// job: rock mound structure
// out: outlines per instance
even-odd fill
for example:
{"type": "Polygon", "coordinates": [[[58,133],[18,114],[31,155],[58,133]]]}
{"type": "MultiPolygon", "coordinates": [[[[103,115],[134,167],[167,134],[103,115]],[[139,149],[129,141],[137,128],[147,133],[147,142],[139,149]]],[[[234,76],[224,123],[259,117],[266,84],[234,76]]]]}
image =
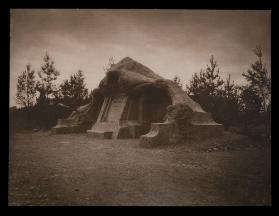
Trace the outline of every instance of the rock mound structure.
{"type": "Polygon", "coordinates": [[[145,66],[128,57],[126,57],[116,64],[112,65],[105,76],[101,81],[98,88],[94,90],[95,94],[91,102],[87,105],[79,108],[75,111],[66,119],[60,119],[57,125],[51,130],[55,133],[78,132],[86,132],[91,136],[97,138],[140,138],[140,146],[151,146],[174,142],[179,142],[186,139],[210,137],[214,135],[220,135],[223,131],[223,125],[216,123],[212,118],[210,113],[205,112],[199,104],[194,101],[178,86],[172,81],[163,78],[145,66]]]}

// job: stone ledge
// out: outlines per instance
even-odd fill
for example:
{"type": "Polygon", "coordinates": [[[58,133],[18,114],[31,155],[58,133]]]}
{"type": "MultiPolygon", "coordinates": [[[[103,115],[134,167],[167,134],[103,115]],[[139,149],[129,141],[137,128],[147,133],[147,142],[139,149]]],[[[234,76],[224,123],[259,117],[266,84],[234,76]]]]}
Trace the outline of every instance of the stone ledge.
{"type": "Polygon", "coordinates": [[[112,139],[113,133],[112,131],[107,131],[103,132],[105,131],[88,130],[87,131],[87,135],[90,137],[95,138],[108,139],[112,139]]]}
{"type": "Polygon", "coordinates": [[[59,125],[61,126],[56,126],[52,128],[51,127],[51,132],[52,134],[56,134],[73,133],[78,133],[85,132],[87,128],[84,126],[77,125],[75,126],[63,126],[59,125]]]}

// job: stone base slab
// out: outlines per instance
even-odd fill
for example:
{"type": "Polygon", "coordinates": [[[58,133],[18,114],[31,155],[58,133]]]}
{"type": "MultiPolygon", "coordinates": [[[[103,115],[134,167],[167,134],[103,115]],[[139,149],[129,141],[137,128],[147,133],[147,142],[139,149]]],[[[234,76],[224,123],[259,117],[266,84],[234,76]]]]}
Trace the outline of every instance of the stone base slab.
{"type": "Polygon", "coordinates": [[[51,128],[51,133],[54,134],[58,134],[73,133],[79,133],[86,132],[86,129],[88,129],[84,126],[59,126],[51,128]]]}
{"type": "Polygon", "coordinates": [[[113,133],[112,131],[104,131],[106,132],[101,131],[87,130],[87,135],[90,137],[94,138],[107,139],[112,139],[113,133]]]}

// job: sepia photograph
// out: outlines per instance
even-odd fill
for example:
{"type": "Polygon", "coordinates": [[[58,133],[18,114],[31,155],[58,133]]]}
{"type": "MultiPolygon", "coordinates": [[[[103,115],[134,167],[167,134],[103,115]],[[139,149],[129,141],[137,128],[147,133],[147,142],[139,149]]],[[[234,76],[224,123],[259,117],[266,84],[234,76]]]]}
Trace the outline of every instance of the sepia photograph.
{"type": "Polygon", "coordinates": [[[271,10],[151,9],[19,9],[10,9],[10,57],[8,205],[13,206],[272,206],[271,163],[271,10]]]}

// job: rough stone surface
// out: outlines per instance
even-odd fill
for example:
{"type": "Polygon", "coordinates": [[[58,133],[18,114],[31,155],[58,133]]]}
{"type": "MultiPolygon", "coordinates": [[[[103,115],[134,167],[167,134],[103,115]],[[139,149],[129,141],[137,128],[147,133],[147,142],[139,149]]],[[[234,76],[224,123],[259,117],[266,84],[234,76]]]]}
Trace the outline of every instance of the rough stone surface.
{"type": "MultiPolygon", "coordinates": [[[[91,125],[95,123],[97,117],[100,111],[100,108],[102,104],[102,99],[100,99],[100,96],[96,96],[94,97],[93,97],[90,103],[86,105],[78,107],[76,110],[72,112],[68,118],[64,119],[58,119],[57,125],[52,128],[51,131],[53,134],[60,133],[79,133],[84,132],[91,127],[91,125]]],[[[101,91],[99,89],[95,89],[95,92],[101,91]]]]}
{"type": "MultiPolygon", "coordinates": [[[[206,113],[199,104],[194,101],[178,86],[173,81],[165,79],[155,73],[145,66],[128,57],[111,66],[106,75],[101,81],[99,85],[100,92],[102,92],[104,99],[101,105],[98,113],[94,113],[97,117],[94,123],[91,120],[91,125],[85,129],[89,135],[93,137],[126,138],[136,138],[140,137],[140,145],[145,146],[153,146],[166,143],[173,142],[189,138],[199,138],[222,134],[223,126],[215,122],[212,118],[210,113],[206,113]],[[184,116],[179,117],[181,110],[184,116]]],[[[80,131],[84,130],[84,122],[88,117],[89,111],[94,104],[94,100],[89,104],[80,108],[67,119],[59,121],[57,126],[52,129],[55,133],[66,132],[80,131]]]]}
{"type": "Polygon", "coordinates": [[[173,124],[171,123],[152,123],[150,132],[140,137],[140,146],[145,147],[153,147],[157,145],[169,144],[171,135],[172,135],[173,131],[173,124]]]}

